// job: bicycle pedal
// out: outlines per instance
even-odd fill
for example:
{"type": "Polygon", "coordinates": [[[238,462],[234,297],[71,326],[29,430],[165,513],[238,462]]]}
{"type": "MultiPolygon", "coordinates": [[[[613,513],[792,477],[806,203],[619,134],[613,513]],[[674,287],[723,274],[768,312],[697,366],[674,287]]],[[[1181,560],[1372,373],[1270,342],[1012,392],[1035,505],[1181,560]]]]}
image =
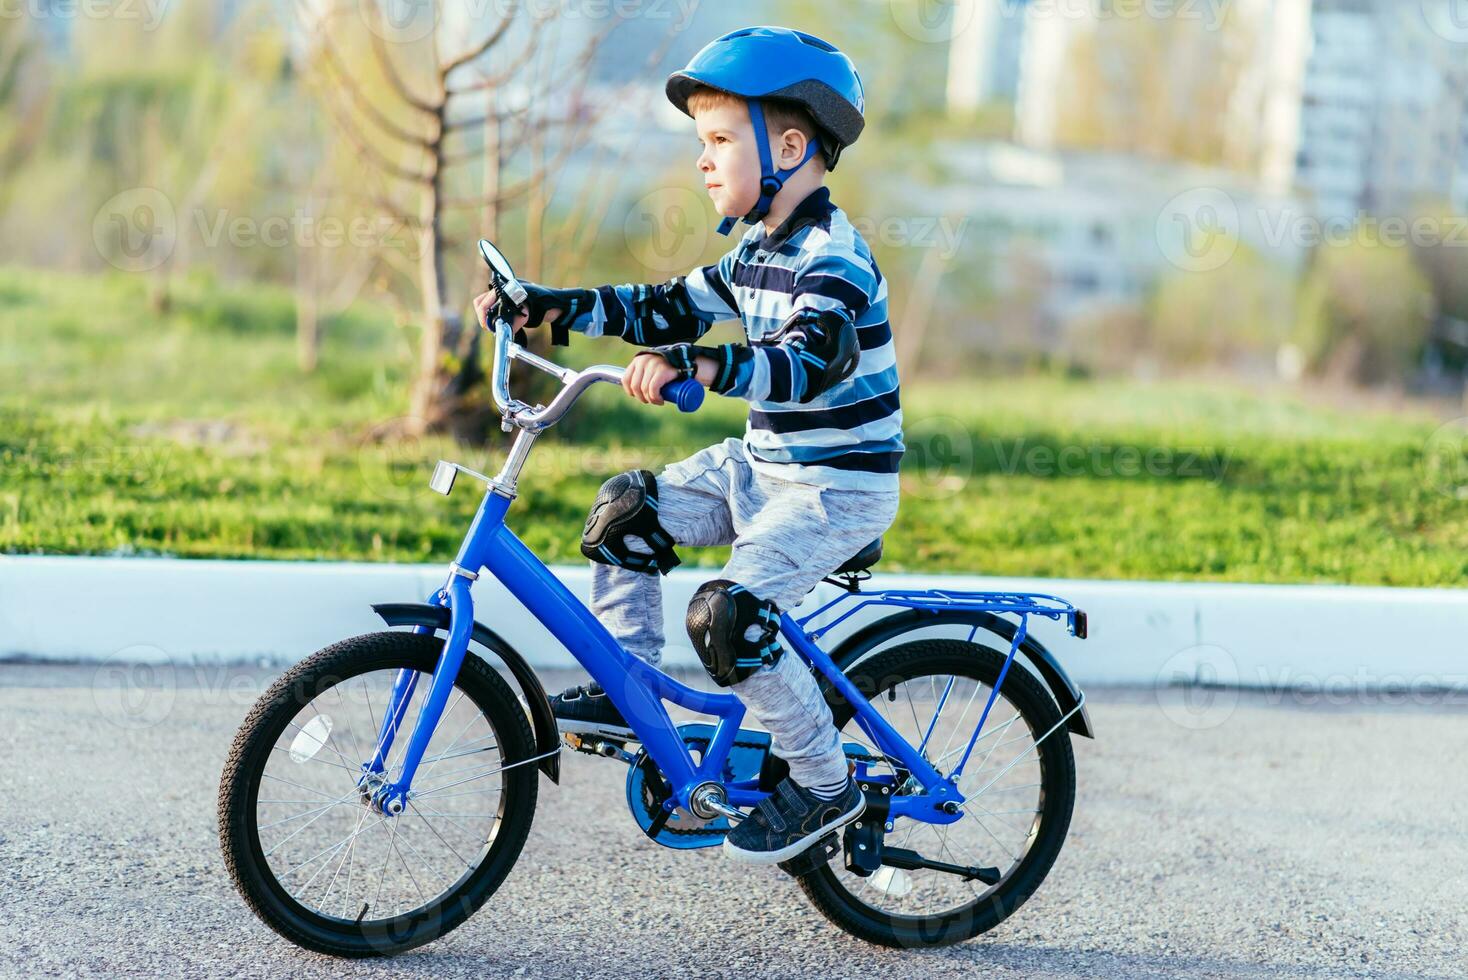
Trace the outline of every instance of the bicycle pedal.
{"type": "Polygon", "coordinates": [[[837,854],[841,852],[842,846],[838,833],[834,831],[818,841],[809,848],[795,857],[779,863],[778,866],[793,877],[802,878],[822,868],[837,854]]]}
{"type": "Polygon", "coordinates": [[[586,754],[609,758],[615,758],[629,764],[634,757],[624,749],[626,744],[604,739],[585,738],[576,733],[563,732],[562,737],[565,744],[574,750],[586,754]]]}

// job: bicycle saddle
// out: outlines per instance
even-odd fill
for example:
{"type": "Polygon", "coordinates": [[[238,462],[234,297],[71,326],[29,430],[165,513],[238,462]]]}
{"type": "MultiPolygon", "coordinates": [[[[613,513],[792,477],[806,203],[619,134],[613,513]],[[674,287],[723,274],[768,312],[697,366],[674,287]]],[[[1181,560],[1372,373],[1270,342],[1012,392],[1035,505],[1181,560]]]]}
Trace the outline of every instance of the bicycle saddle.
{"type": "Polygon", "coordinates": [[[883,548],[883,542],[880,536],[841,565],[833,574],[859,573],[866,570],[877,563],[882,556],[883,548]]]}

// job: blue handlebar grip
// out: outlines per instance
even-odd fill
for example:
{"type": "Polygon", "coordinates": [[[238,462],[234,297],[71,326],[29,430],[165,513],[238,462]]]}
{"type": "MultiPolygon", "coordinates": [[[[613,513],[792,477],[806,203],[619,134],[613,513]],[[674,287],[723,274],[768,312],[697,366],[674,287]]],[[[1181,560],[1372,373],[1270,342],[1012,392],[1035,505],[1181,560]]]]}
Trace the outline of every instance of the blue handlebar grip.
{"type": "Polygon", "coordinates": [[[662,389],[661,394],[665,401],[674,403],[680,411],[685,413],[692,412],[698,409],[704,401],[705,389],[699,382],[691,378],[671,382],[662,389]]]}

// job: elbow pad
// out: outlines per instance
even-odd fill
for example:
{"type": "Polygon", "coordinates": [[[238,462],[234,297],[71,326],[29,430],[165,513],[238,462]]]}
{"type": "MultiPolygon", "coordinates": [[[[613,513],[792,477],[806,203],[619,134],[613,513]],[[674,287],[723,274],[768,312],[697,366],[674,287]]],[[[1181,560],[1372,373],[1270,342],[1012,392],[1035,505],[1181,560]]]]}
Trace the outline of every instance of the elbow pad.
{"type": "Polygon", "coordinates": [[[797,311],[787,319],[774,339],[789,350],[796,369],[804,373],[805,385],[797,400],[802,403],[809,402],[853,374],[859,362],[860,351],[855,325],[847,315],[833,310],[821,311],[803,309],[797,311]]]}

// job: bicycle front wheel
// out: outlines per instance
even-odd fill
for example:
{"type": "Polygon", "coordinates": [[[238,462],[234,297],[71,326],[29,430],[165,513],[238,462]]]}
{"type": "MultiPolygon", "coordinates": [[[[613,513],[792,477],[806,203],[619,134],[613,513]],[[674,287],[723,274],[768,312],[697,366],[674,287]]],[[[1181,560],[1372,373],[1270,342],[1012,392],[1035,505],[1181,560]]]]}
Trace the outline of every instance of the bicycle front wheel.
{"type": "Polygon", "coordinates": [[[396,780],[415,720],[429,689],[443,641],[431,635],[383,631],[353,638],[323,649],[283,674],[256,703],[234,740],[221,780],[218,813],[221,845],[229,873],[248,905],[271,928],[298,946],[333,955],[354,957],[395,954],[427,943],[458,926],[487,900],[510,871],[529,833],[538,788],[535,764],[512,765],[535,756],[534,740],[524,708],[502,678],[479,657],[468,654],[418,770],[405,812],[386,816],[368,806],[361,781],[381,734],[395,684],[401,676],[415,679],[411,693],[395,714],[393,747],[385,761],[385,779],[396,780]]]}
{"type": "MultiPolygon", "coordinates": [[[[803,890],[824,915],[841,928],[866,941],[897,947],[937,946],[963,941],[995,927],[1024,903],[1048,874],[1066,837],[1074,805],[1075,773],[1073,749],[1056,705],[1032,674],[1018,664],[1012,665],[970,753],[970,740],[1003,666],[1005,655],[981,644],[948,639],[923,639],[906,642],[851,666],[846,673],[896,731],[948,779],[967,752],[969,756],[957,784],[966,799],[959,821],[942,826],[899,817],[884,837],[884,846],[915,851],[926,859],[960,867],[994,869],[998,880],[991,885],[943,870],[883,867],[864,878],[834,861],[799,879],[803,890]]],[[[854,708],[842,699],[831,707],[844,741],[866,745],[871,775],[894,777],[898,796],[920,790],[902,767],[877,750],[854,720],[854,708]]]]}

